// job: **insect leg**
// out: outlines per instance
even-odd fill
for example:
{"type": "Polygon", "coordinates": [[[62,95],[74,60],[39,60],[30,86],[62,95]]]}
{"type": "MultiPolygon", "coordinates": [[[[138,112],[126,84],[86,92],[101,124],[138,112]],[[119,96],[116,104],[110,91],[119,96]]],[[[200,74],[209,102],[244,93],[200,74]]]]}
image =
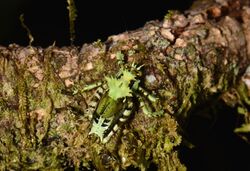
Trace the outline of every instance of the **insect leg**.
{"type": "Polygon", "coordinates": [[[146,97],[147,97],[148,100],[152,102],[155,102],[159,99],[157,98],[151,94],[141,87],[139,85],[138,90],[146,97]]]}
{"type": "Polygon", "coordinates": [[[119,125],[120,125],[124,124],[131,115],[133,111],[134,104],[133,104],[132,100],[128,100],[126,108],[120,112],[120,114],[116,116],[112,122],[109,128],[105,131],[105,135],[104,136],[105,138],[103,139],[103,143],[105,143],[109,141],[109,140],[115,132],[119,129],[119,125]]]}
{"type": "Polygon", "coordinates": [[[102,85],[104,83],[102,82],[98,82],[85,86],[82,90],[82,92],[91,90],[102,85]]]}
{"type": "MultiPolygon", "coordinates": [[[[140,106],[144,114],[150,117],[154,116],[158,116],[163,115],[164,111],[162,110],[157,110],[157,108],[160,108],[160,105],[157,105],[157,103],[158,99],[151,95],[146,92],[148,91],[143,91],[143,95],[146,97],[141,96],[140,94],[136,94],[136,95],[138,98],[140,106]],[[150,101],[151,103],[147,102],[150,101]]],[[[141,90],[143,90],[142,87],[141,90]]]]}
{"type": "Polygon", "coordinates": [[[91,98],[89,104],[88,102],[88,107],[85,111],[87,115],[90,118],[88,119],[92,119],[94,111],[95,111],[101,98],[104,93],[105,89],[104,91],[104,88],[101,86],[96,89],[98,90],[96,90],[91,98]]]}

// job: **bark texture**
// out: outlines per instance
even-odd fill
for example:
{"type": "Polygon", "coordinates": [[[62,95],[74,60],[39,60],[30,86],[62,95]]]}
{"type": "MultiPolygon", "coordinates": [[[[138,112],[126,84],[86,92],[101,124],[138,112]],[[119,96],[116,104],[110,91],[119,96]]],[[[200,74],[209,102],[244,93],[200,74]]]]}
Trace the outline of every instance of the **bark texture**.
{"type": "MultiPolygon", "coordinates": [[[[67,168],[98,170],[125,170],[129,168],[138,168],[145,171],[154,163],[159,170],[186,170],[185,166],[179,160],[177,147],[181,142],[180,128],[185,124],[193,108],[202,103],[221,97],[225,102],[233,107],[244,103],[240,108],[246,110],[249,104],[249,71],[241,78],[250,62],[250,14],[249,1],[208,0],[210,1],[197,1],[190,10],[183,13],[176,11],[170,11],[163,21],[150,21],[142,28],[112,36],[105,42],[98,41],[91,44],[85,44],[81,47],[64,47],[60,48],[53,45],[45,49],[31,46],[23,47],[13,44],[8,47],[0,47],[0,136],[0,170],[18,170],[22,169],[33,170],[63,170],[67,168]],[[96,89],[84,92],[83,90],[85,86],[97,81],[105,81],[105,76],[114,76],[120,69],[117,60],[118,53],[123,55],[127,65],[134,63],[144,65],[142,69],[142,75],[139,79],[140,85],[150,93],[154,94],[161,100],[156,108],[164,111],[164,116],[148,117],[139,106],[140,101],[135,96],[135,103],[138,103],[131,119],[124,124],[106,144],[101,143],[98,137],[89,134],[91,127],[91,120],[84,114],[96,89]]],[[[247,110],[244,114],[246,124],[249,124],[249,115],[247,110]]]]}

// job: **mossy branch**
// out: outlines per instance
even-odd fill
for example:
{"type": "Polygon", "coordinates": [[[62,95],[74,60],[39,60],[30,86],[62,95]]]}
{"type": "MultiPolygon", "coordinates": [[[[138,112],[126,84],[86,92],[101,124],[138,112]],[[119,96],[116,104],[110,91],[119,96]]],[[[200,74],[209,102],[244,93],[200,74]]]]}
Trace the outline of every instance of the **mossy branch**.
{"type": "Polygon", "coordinates": [[[108,170],[124,170],[130,167],[135,167],[145,171],[153,163],[157,165],[158,170],[185,170],[185,166],[179,160],[177,147],[181,142],[181,136],[178,132],[192,114],[191,110],[200,104],[212,99],[222,98],[229,105],[242,104],[239,110],[245,114],[246,124],[249,124],[249,112],[244,112],[249,104],[249,94],[246,95],[248,83],[246,75],[241,78],[250,63],[250,9],[245,2],[223,1],[214,2],[210,1],[204,6],[204,0],[202,5],[197,4],[184,14],[173,10],[162,22],[156,21],[146,23],[144,27],[136,30],[109,37],[106,42],[96,42],[78,47],[69,47],[59,48],[54,45],[46,49],[31,46],[23,47],[13,44],[8,47],[0,47],[0,136],[0,170],[18,170],[22,169],[37,170],[62,170],[66,168],[108,170]],[[116,56],[118,52],[123,54],[126,64],[136,63],[143,66],[140,80],[140,85],[160,99],[159,105],[164,111],[164,116],[154,117],[149,117],[145,115],[138,105],[134,111],[133,116],[111,139],[108,143],[102,144],[96,136],[89,135],[91,128],[91,122],[86,115],[85,111],[92,97],[94,91],[83,91],[84,87],[92,82],[105,81],[105,76],[112,77],[120,70],[120,65],[117,60],[116,56]],[[239,98],[233,104],[229,97],[235,97],[239,98]],[[235,96],[230,93],[235,91],[237,92],[235,96]]]}

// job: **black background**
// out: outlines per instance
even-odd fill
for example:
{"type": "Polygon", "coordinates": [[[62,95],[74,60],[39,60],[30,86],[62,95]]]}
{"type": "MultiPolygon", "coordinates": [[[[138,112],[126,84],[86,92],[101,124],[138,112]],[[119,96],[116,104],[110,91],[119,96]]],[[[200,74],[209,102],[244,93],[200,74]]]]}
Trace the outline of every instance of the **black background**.
{"type": "MultiPolygon", "coordinates": [[[[117,0],[113,2],[108,0],[75,0],[78,12],[78,16],[76,24],[76,29],[77,35],[75,44],[80,45],[87,42],[92,42],[100,38],[103,42],[108,36],[126,31],[135,29],[144,25],[146,21],[158,19],[161,20],[166,13],[168,9],[176,9],[183,10],[189,7],[192,1],[188,0],[157,0],[153,1],[129,0],[123,1],[117,0]]],[[[0,0],[0,45],[7,45],[14,42],[23,45],[27,45],[29,41],[25,30],[21,26],[19,19],[20,14],[24,14],[25,23],[30,29],[35,39],[34,45],[45,47],[49,46],[55,41],[58,46],[70,45],[69,37],[68,12],[66,8],[67,4],[66,0],[0,0]]]]}
{"type": "MultiPolygon", "coordinates": [[[[76,38],[75,45],[81,46],[84,43],[90,43],[100,38],[104,42],[108,36],[141,27],[148,21],[157,19],[162,20],[168,9],[173,9],[184,10],[191,6],[191,0],[157,0],[153,1],[141,0],[112,1],[94,0],[89,1],[85,0],[75,0],[78,12],[78,16],[76,24],[76,38]]],[[[250,152],[249,146],[237,136],[233,132],[237,119],[234,111],[228,108],[224,108],[220,112],[220,114],[212,128],[207,129],[211,123],[207,123],[203,118],[197,117],[192,117],[188,127],[190,137],[196,147],[192,150],[182,146],[180,155],[183,162],[188,166],[189,170],[211,170],[215,171],[232,170],[250,170],[249,158],[250,152]]],[[[0,45],[8,46],[11,43],[16,43],[24,46],[28,45],[29,41],[26,32],[21,26],[19,19],[20,14],[24,14],[25,23],[30,29],[35,39],[33,45],[38,46],[46,47],[50,45],[55,41],[57,46],[65,46],[70,45],[69,37],[68,14],[66,0],[0,0],[0,45]]]]}

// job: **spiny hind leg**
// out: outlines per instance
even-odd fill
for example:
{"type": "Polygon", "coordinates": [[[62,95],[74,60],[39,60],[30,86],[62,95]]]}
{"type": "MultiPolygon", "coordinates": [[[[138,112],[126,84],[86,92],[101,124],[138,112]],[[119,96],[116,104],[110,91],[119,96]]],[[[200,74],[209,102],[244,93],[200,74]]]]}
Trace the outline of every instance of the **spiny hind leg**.
{"type": "Polygon", "coordinates": [[[116,117],[113,122],[110,126],[106,131],[104,136],[103,143],[104,143],[108,142],[113,135],[117,132],[120,126],[118,125],[123,125],[130,117],[133,112],[134,106],[134,102],[133,104],[132,100],[129,100],[127,105],[125,109],[118,115],[116,117]]]}

